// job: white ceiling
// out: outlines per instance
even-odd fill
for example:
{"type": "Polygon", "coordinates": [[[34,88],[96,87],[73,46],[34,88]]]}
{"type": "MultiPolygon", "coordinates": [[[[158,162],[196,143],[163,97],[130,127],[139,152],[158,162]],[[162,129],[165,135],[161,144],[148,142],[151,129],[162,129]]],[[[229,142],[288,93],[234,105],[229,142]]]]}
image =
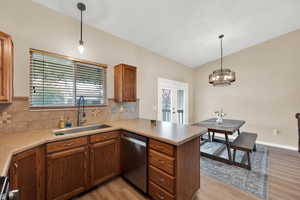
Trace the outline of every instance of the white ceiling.
{"type": "MultiPolygon", "coordinates": [[[[87,11],[84,15],[84,23],[85,23],[137,44],[164,56],[191,67],[195,67],[220,57],[218,34],[224,33],[224,54],[227,55],[242,49],[259,43],[300,28],[300,0],[126,0],[82,0],[87,6],[87,11]]],[[[66,15],[79,19],[80,14],[76,7],[77,0],[33,0],[66,15]]]]}

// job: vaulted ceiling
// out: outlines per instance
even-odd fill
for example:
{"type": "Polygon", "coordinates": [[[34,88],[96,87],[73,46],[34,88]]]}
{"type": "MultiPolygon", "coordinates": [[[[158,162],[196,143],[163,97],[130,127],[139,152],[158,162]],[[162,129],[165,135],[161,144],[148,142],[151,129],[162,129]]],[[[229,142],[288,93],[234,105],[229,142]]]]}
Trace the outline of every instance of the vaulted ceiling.
{"type": "MultiPolygon", "coordinates": [[[[224,32],[224,53],[227,55],[248,47],[276,37],[286,33],[300,28],[300,0],[126,0],[82,0],[87,6],[87,11],[84,15],[84,23],[105,31],[131,42],[190,67],[196,67],[212,60],[218,59],[220,55],[218,35],[224,32]]],[[[76,7],[78,0],[74,1],[68,0],[32,0],[34,1],[69,16],[79,19],[80,14],[76,7]]]]}

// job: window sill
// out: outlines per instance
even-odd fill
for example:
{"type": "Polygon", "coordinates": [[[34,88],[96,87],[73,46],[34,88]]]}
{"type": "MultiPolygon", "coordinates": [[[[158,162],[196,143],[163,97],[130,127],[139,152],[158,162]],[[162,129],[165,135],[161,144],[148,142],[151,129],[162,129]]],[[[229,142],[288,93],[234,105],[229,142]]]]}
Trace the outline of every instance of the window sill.
{"type": "MultiPolygon", "coordinates": [[[[68,111],[71,110],[69,111],[77,110],[77,106],[41,106],[43,107],[30,106],[29,109],[29,111],[62,111],[60,110],[64,111],[68,111]]],[[[105,105],[91,105],[85,106],[85,109],[89,110],[98,108],[107,107],[108,107],[108,104],[103,104],[105,105]]]]}

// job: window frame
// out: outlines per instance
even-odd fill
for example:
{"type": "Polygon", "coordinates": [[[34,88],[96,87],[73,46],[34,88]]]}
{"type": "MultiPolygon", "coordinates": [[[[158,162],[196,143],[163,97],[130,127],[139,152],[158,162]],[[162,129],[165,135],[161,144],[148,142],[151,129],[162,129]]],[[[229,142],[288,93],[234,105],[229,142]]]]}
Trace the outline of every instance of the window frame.
{"type": "MultiPolygon", "coordinates": [[[[104,107],[108,106],[107,89],[107,66],[108,65],[82,59],[76,58],[46,51],[30,48],[29,51],[29,106],[30,110],[40,110],[45,109],[49,110],[54,109],[65,109],[76,108],[76,95],[74,101],[75,101],[75,105],[65,106],[66,105],[60,106],[55,106],[57,105],[51,106],[48,105],[44,106],[33,106],[31,103],[31,94],[30,85],[31,81],[32,81],[30,76],[31,64],[31,59],[32,53],[38,53],[50,56],[66,59],[71,61],[88,65],[92,65],[94,67],[100,67],[105,69],[106,70],[104,84],[105,82],[104,91],[105,95],[104,104],[92,105],[85,105],[85,107],[89,107],[93,108],[98,107],[104,107]]],[[[76,90],[76,84],[73,89],[76,90]]],[[[74,82],[76,79],[76,77],[74,77],[74,82]]]]}

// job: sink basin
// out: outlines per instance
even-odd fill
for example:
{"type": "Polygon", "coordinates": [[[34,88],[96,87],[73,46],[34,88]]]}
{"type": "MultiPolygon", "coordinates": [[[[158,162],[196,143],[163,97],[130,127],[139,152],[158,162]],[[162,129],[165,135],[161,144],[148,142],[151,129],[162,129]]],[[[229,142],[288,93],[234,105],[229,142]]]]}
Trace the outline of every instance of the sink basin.
{"type": "Polygon", "coordinates": [[[101,125],[96,125],[86,126],[70,128],[62,129],[58,130],[54,130],[53,133],[54,135],[59,136],[59,135],[72,134],[81,132],[86,131],[102,129],[106,128],[110,128],[111,126],[103,124],[101,125]]]}

